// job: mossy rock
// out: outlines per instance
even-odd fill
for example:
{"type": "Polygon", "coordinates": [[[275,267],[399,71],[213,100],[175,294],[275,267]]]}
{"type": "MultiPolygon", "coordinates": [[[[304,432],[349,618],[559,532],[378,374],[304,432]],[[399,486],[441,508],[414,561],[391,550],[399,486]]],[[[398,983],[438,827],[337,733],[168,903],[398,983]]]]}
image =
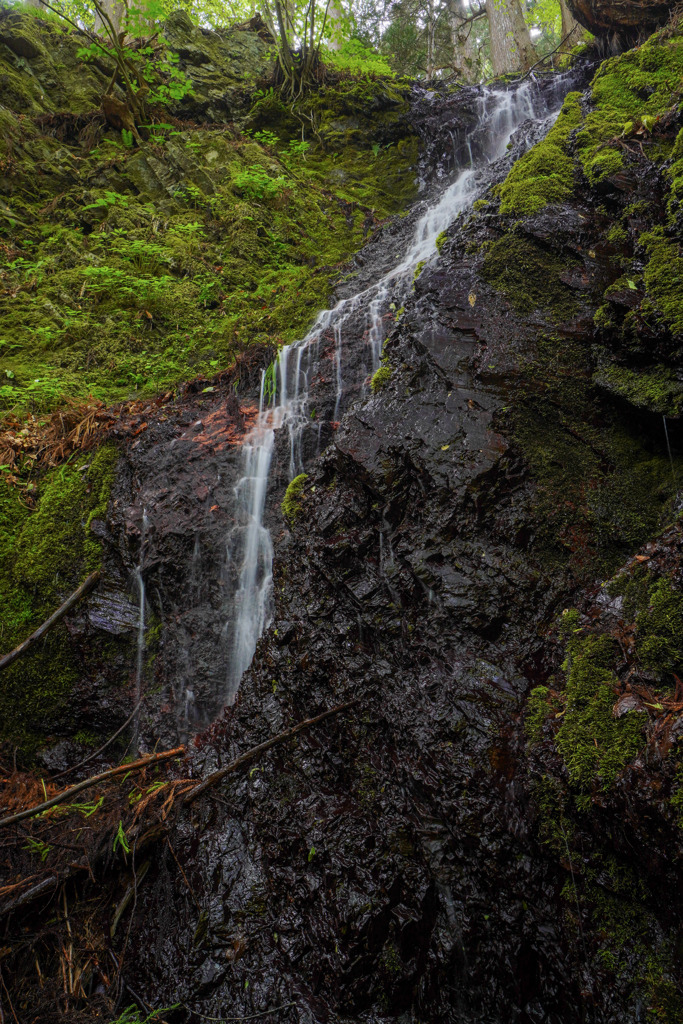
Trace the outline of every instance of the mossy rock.
{"type": "Polygon", "coordinates": [[[529,314],[538,309],[546,310],[551,318],[561,319],[571,316],[576,306],[576,300],[572,291],[561,279],[569,267],[573,266],[575,261],[570,257],[564,259],[545,249],[529,238],[525,238],[511,231],[487,248],[481,276],[491,285],[505,294],[516,311],[521,314],[529,314]]]}
{"type": "Polygon", "coordinates": [[[609,391],[620,396],[636,407],[673,417],[679,417],[683,411],[683,385],[675,376],[672,370],[661,366],[647,371],[638,371],[614,365],[597,370],[593,376],[594,382],[609,391]]]}
{"type": "Polygon", "coordinates": [[[302,473],[293,479],[288,486],[281,504],[281,509],[284,517],[292,527],[301,510],[305,484],[309,474],[302,473]]]}
{"type": "MultiPolygon", "coordinates": [[[[17,491],[4,485],[0,500],[0,597],[3,608],[2,646],[7,652],[20,643],[72,593],[88,574],[101,566],[101,545],[90,529],[94,519],[104,519],[120,455],[114,446],[105,446],[89,459],[81,458],[78,464],[53,471],[40,485],[40,497],[36,510],[28,511],[17,491]]],[[[68,700],[82,673],[81,661],[64,622],[57,625],[29,652],[3,671],[3,686],[0,698],[0,741],[11,741],[29,753],[53,730],[69,734],[68,700]]]]}

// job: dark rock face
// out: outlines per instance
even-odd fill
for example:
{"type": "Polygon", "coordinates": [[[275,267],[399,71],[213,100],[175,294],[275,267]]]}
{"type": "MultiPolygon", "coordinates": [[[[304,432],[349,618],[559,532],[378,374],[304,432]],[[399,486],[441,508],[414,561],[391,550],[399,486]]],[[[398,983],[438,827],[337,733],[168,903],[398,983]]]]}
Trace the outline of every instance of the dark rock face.
{"type": "MultiPolygon", "coordinates": [[[[680,856],[655,767],[638,763],[615,795],[597,786],[579,827],[566,764],[550,744],[529,750],[522,723],[527,692],[560,673],[565,649],[548,631],[558,612],[575,601],[595,621],[613,614],[595,586],[656,530],[674,492],[660,417],[593,383],[597,360],[638,361],[622,335],[596,326],[593,317],[642,229],[643,203],[655,193],[646,226],[662,221],[664,188],[661,173],[636,153],[620,173],[591,186],[582,178],[565,205],[545,208],[520,222],[500,215],[494,192],[448,231],[439,253],[418,275],[404,311],[391,310],[383,384],[368,391],[362,315],[353,326],[343,422],[335,424],[334,338],[323,335],[310,401],[321,421],[305,432],[307,478],[291,529],[279,511],[288,471],[287,438],[278,437],[267,516],[275,544],[274,613],[233,707],[194,741],[193,771],[205,773],[295,722],[353,698],[357,703],[266,756],[180,817],[137,891],[127,948],[126,980],[147,1005],[179,1004],[178,1021],[269,1014],[280,1021],[494,1024],[612,1024],[678,1017],[679,970],[661,951],[677,945],[680,897],[675,866],[665,873],[661,842],[680,856]],[[603,918],[615,932],[627,865],[632,889],[630,926],[643,942],[616,961],[601,955],[601,921],[586,914],[585,900],[615,902],[603,918]],[[628,834],[651,837],[643,857],[634,857],[628,834]],[[538,783],[567,796],[559,814],[538,783]],[[643,949],[657,952],[649,981],[642,976],[643,949]],[[605,234],[619,217],[628,225],[617,243],[605,234]]],[[[263,350],[240,374],[239,403],[229,379],[198,382],[128,447],[106,526],[108,579],[123,580],[90,604],[89,615],[110,631],[133,627],[134,568],[143,562],[149,611],[164,622],[151,674],[161,697],[142,727],[145,742],[167,741],[217,710],[224,667],[222,590],[236,586],[235,570],[225,553],[243,437],[255,414],[259,372],[273,356],[263,350]]],[[[378,276],[411,233],[408,220],[387,226],[360,255],[340,295],[378,276]]],[[[454,100],[417,97],[435,138],[446,139],[454,100]]],[[[661,565],[679,560],[680,533],[673,529],[661,542],[661,565]]],[[[460,125],[472,122],[477,93],[465,93],[460,125]]],[[[669,421],[673,461],[679,468],[680,426],[669,421]]],[[[428,160],[434,176],[447,173],[450,157],[428,160]]],[[[524,127],[512,143],[516,155],[534,135],[524,127]]],[[[663,328],[658,333],[664,354],[676,351],[663,328]]]]}
{"type": "Polygon", "coordinates": [[[631,0],[625,3],[614,3],[609,0],[567,0],[567,5],[575,18],[592,33],[599,36],[619,36],[625,41],[645,38],[659,26],[665,24],[673,9],[672,4],[661,0],[631,0]]]}
{"type": "MultiPolygon", "coordinates": [[[[273,753],[178,825],[173,840],[192,891],[178,885],[170,856],[138,898],[133,987],[156,1005],[176,1000],[199,1014],[241,1016],[275,1009],[278,1019],[317,1021],[604,1022],[642,1019],[634,953],[620,974],[594,954],[600,942],[562,894],[580,869],[576,841],[558,853],[541,838],[549,813],[534,782],[544,771],[528,762],[521,719],[526,691],[558,669],[559,652],[544,638],[549,622],[602,567],[615,569],[629,547],[645,539],[671,486],[648,508],[640,494],[638,522],[620,485],[663,452],[660,420],[615,407],[590,385],[592,316],[615,273],[603,245],[603,202],[631,203],[649,180],[634,170],[624,196],[624,179],[597,197],[586,188],[565,206],[538,213],[513,234],[491,208],[450,231],[439,261],[425,267],[386,347],[390,371],[381,389],[353,404],[323,455],[310,466],[299,514],[289,531],[273,502],[269,516],[275,539],[275,613],[233,707],[197,741],[197,765],[207,770],[292,723],[353,697],[358,705],[273,753]]],[[[610,843],[618,805],[607,801],[583,827],[583,841],[615,864],[630,863],[638,885],[648,883],[656,857],[633,861],[622,841],[610,843]]],[[[655,944],[671,934],[671,911],[655,878],[647,908],[655,944]]],[[[331,380],[322,373],[314,404],[331,402],[331,380]]],[[[662,990],[675,1002],[675,983],[662,967],[662,990]]],[[[609,869],[597,886],[610,895],[609,869]]]]}

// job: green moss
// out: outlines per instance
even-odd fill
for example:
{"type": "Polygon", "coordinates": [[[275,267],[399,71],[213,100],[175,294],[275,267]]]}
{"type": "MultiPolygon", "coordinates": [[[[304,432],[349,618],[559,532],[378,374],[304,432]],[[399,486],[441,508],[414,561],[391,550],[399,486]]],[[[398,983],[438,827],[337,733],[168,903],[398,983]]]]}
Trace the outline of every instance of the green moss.
{"type": "Polygon", "coordinates": [[[621,396],[635,406],[670,416],[679,416],[683,410],[683,387],[676,377],[672,370],[662,367],[649,371],[636,371],[623,367],[613,365],[597,371],[592,377],[595,382],[621,396]]]}
{"type": "MultiPolygon", "coordinates": [[[[661,34],[655,35],[643,45],[604,62],[593,79],[590,108],[583,110],[580,93],[569,93],[556,123],[546,137],[515,163],[500,189],[502,214],[533,214],[550,203],[562,203],[572,192],[576,178],[575,164],[582,169],[590,184],[596,185],[623,169],[623,157],[620,138],[631,134],[637,126],[645,131],[651,160],[660,162],[667,157],[668,146],[665,140],[650,140],[649,135],[656,127],[656,119],[675,104],[683,71],[683,36],[679,32],[666,38],[661,34]]],[[[683,194],[683,161],[670,172],[674,181],[672,192],[683,194]]],[[[683,153],[683,143],[672,151],[674,160],[679,161],[683,153]]]]}
{"type": "Polygon", "coordinates": [[[548,698],[551,692],[547,686],[539,686],[531,690],[527,702],[525,720],[525,732],[528,740],[533,743],[541,739],[543,727],[549,715],[549,705],[548,698]]]}
{"type": "Polygon", "coordinates": [[[481,276],[490,284],[505,294],[518,312],[527,314],[539,308],[547,311],[559,319],[570,315],[575,307],[575,299],[571,290],[560,278],[571,264],[570,258],[564,261],[531,240],[520,236],[513,232],[509,232],[487,249],[481,276]]]}
{"type": "Polygon", "coordinates": [[[614,224],[609,230],[606,235],[607,240],[612,244],[621,246],[626,244],[628,237],[627,231],[620,224],[614,224]]]}
{"type": "Polygon", "coordinates": [[[291,342],[302,335],[326,300],[346,260],[365,242],[372,224],[404,209],[415,193],[417,142],[401,119],[408,107],[404,89],[366,81],[362,86],[348,82],[313,93],[316,117],[344,109],[365,112],[367,131],[331,152],[310,136],[311,148],[303,155],[289,148],[289,140],[300,141],[301,123],[280,129],[278,147],[242,137],[222,125],[183,132],[156,127],[151,143],[132,150],[122,146],[117,133],[104,134],[95,148],[42,136],[11,114],[0,118],[0,136],[12,142],[12,179],[0,177],[0,232],[11,232],[15,249],[3,280],[12,297],[0,310],[0,338],[7,375],[0,386],[0,411],[43,412],[93,396],[106,403],[168,389],[184,379],[230,365],[241,350],[254,342],[291,342]],[[398,140],[374,153],[372,105],[377,105],[376,131],[388,120],[398,140]],[[59,196],[48,223],[44,208],[59,196]],[[5,195],[12,208],[11,217],[3,212],[5,195]],[[24,225],[17,240],[15,221],[24,225]]]}
{"type": "Polygon", "coordinates": [[[604,330],[609,330],[616,325],[613,308],[607,303],[598,307],[593,317],[593,320],[597,328],[604,330]]]}
{"type": "Polygon", "coordinates": [[[644,279],[648,295],[654,303],[657,310],[672,331],[677,334],[683,332],[683,258],[680,247],[677,241],[666,238],[662,228],[657,228],[641,237],[640,241],[649,255],[649,259],[644,272],[644,279]]]}
{"type": "Polygon", "coordinates": [[[646,609],[648,605],[650,592],[653,584],[652,575],[646,567],[638,564],[628,571],[622,571],[612,580],[608,584],[606,588],[608,594],[612,597],[623,597],[622,607],[625,620],[633,621],[638,613],[646,609]]]}
{"type": "MultiPolygon", "coordinates": [[[[609,577],[623,561],[625,555],[641,544],[670,517],[675,486],[666,449],[651,453],[637,418],[625,416],[618,404],[606,402],[591,381],[592,365],[589,351],[583,343],[565,337],[540,338],[532,359],[522,365],[514,400],[502,426],[513,438],[529,465],[535,488],[524,511],[525,522],[533,524],[535,554],[553,571],[568,563],[579,578],[595,578],[597,572],[609,577]]],[[[683,473],[682,461],[675,456],[676,473],[683,473]]]]}
{"type": "Polygon", "coordinates": [[[372,393],[375,394],[385,386],[391,378],[393,372],[391,366],[384,364],[378,368],[371,379],[370,385],[372,393]]]}
{"type": "Polygon", "coordinates": [[[681,671],[683,660],[683,594],[673,588],[668,577],[663,577],[653,585],[648,596],[648,607],[640,612],[636,619],[636,650],[639,660],[646,668],[667,674],[681,671]]]}
{"type": "Polygon", "coordinates": [[[588,791],[598,782],[604,790],[609,788],[622,768],[635,756],[643,741],[643,714],[631,712],[616,720],[613,715],[615,699],[614,685],[617,681],[612,666],[615,659],[614,641],[606,636],[593,635],[585,636],[577,635],[569,641],[567,652],[568,656],[566,690],[567,708],[554,743],[567,765],[571,784],[581,791],[588,791]]]}
{"type": "Polygon", "coordinates": [[[442,248],[447,240],[447,235],[446,231],[442,231],[437,237],[435,241],[437,252],[441,253],[442,248]]]}
{"type": "Polygon", "coordinates": [[[281,503],[281,509],[284,516],[290,525],[293,525],[302,507],[302,500],[305,483],[308,478],[308,474],[303,473],[294,478],[289,484],[287,488],[283,499],[281,503]]]}
{"type": "Polygon", "coordinates": [[[591,156],[586,158],[583,162],[584,171],[591,184],[596,184],[623,169],[623,159],[621,153],[614,149],[610,148],[604,148],[591,156]]]}
{"type": "Polygon", "coordinates": [[[482,199],[478,199],[473,204],[473,211],[479,212],[487,208],[490,204],[489,200],[482,199]]]}
{"type": "Polygon", "coordinates": [[[569,196],[573,188],[574,174],[573,158],[567,153],[567,144],[570,134],[581,122],[580,93],[569,93],[557,120],[547,136],[514,164],[500,190],[501,200],[500,212],[506,214],[533,214],[550,203],[560,203],[569,196]]]}
{"type": "MultiPolygon", "coordinates": [[[[101,546],[89,531],[92,518],[105,514],[119,453],[112,445],[98,450],[88,467],[81,471],[68,465],[53,473],[41,484],[39,501],[35,511],[28,511],[15,490],[3,487],[0,502],[0,598],[4,607],[0,642],[5,650],[11,650],[45,620],[101,561],[101,546]]],[[[3,672],[3,689],[0,698],[0,740],[11,740],[27,750],[33,748],[47,732],[63,727],[69,732],[65,716],[69,697],[82,669],[65,624],[59,623],[34,649],[3,672]]]]}

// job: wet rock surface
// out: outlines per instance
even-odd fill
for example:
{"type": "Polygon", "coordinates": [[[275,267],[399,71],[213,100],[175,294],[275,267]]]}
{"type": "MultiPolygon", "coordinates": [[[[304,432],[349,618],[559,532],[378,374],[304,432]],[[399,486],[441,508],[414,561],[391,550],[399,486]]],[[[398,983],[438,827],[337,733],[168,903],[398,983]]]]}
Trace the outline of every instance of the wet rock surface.
{"type": "MultiPolygon", "coordinates": [[[[357,703],[270,753],[179,817],[138,889],[128,937],[127,985],[147,1006],[175,1005],[178,1022],[268,1014],[281,1021],[571,1024],[678,1019],[679,836],[670,797],[677,792],[676,768],[650,749],[608,790],[599,776],[577,786],[557,745],[564,698],[548,696],[539,739],[528,739],[529,689],[555,691],[579,655],[552,625],[574,603],[583,617],[572,628],[617,633],[624,599],[595,584],[620,567],[672,514],[681,427],[669,418],[670,466],[660,415],[592,384],[598,363],[639,364],[619,330],[593,321],[643,225],[632,208],[665,184],[636,154],[625,170],[591,188],[582,178],[570,200],[521,220],[500,215],[494,190],[447,231],[439,255],[418,272],[404,310],[388,309],[383,383],[371,390],[362,316],[352,325],[343,417],[335,423],[334,337],[322,334],[310,396],[315,415],[304,436],[306,479],[298,513],[289,524],[279,510],[289,471],[288,438],[278,437],[266,518],[275,546],[273,616],[233,706],[193,741],[191,772],[205,774],[289,725],[353,698],[357,703]],[[608,225],[624,214],[627,240],[606,240],[608,225]],[[628,943],[618,937],[619,918],[628,922],[628,943]]],[[[143,741],[169,743],[217,710],[225,667],[223,590],[237,585],[228,547],[243,438],[256,417],[260,374],[273,355],[263,351],[241,377],[236,398],[231,381],[199,382],[127,447],[106,525],[105,589],[87,608],[104,629],[133,628],[134,568],[143,565],[149,613],[164,625],[144,684],[160,688],[142,718],[143,741]]],[[[386,227],[359,256],[339,296],[378,275],[411,233],[410,218],[386,227]]],[[[673,527],[640,556],[679,583],[680,530],[673,527]]],[[[615,666],[617,721],[642,712],[646,698],[615,666]]],[[[425,132],[451,131],[453,98],[418,97],[433,118],[425,132]]],[[[659,356],[674,365],[678,339],[659,330],[659,356]]],[[[469,124],[478,99],[475,90],[463,101],[462,125],[469,124]]],[[[535,127],[511,140],[516,155],[534,136],[535,127]]],[[[649,226],[664,217],[658,198],[646,214],[649,226]]],[[[447,157],[427,163],[435,175],[448,169],[447,157]]]]}
{"type": "MultiPolygon", "coordinates": [[[[274,501],[268,516],[275,542],[274,616],[231,709],[197,741],[196,764],[205,772],[296,721],[353,697],[359,704],[271,755],[178,826],[173,840],[192,891],[178,886],[169,857],[139,896],[132,983],[152,1003],[178,999],[189,1013],[236,1016],[275,1010],[279,1020],[341,1021],[368,1020],[615,1022],[641,1019],[642,951],[622,947],[619,972],[601,947],[600,930],[616,925],[593,912],[599,895],[644,916],[651,947],[660,950],[671,939],[676,886],[656,877],[658,856],[634,857],[628,822],[633,814],[672,833],[667,805],[648,796],[636,811],[595,793],[595,809],[558,848],[543,837],[552,815],[537,786],[539,776],[568,792],[564,763],[529,763],[522,721],[525,693],[557,672],[561,651],[546,639],[547,627],[596,572],[586,519],[602,515],[613,531],[603,563],[615,569],[628,546],[633,524],[608,507],[625,466],[611,439],[618,434],[635,466],[661,451],[660,422],[602,404],[590,387],[589,361],[572,346],[592,335],[592,314],[615,270],[599,255],[602,214],[586,192],[573,204],[538,214],[511,237],[492,207],[453,228],[438,260],[424,268],[385,348],[391,375],[372,396],[361,388],[322,456],[310,463],[299,514],[289,530],[274,501]],[[573,502],[586,483],[536,472],[524,415],[531,409],[552,462],[568,456],[553,440],[557,415],[604,505],[573,502]],[[566,348],[571,365],[547,361],[547,338],[566,348]],[[501,241],[512,246],[502,273],[492,257],[501,241]],[[630,903],[616,879],[621,869],[630,871],[630,903]],[[576,420],[588,411],[598,431],[586,431],[576,420]],[[562,383],[548,400],[548,374],[562,383]],[[581,874],[576,914],[570,896],[581,874]]],[[[653,1001],[674,999],[677,981],[669,961],[660,960],[653,1001]]]]}

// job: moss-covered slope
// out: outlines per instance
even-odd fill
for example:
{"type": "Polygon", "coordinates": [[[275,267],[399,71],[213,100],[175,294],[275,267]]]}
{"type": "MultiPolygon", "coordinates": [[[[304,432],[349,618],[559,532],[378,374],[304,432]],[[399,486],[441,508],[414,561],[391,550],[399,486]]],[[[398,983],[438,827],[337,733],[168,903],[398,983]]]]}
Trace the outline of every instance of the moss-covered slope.
{"type": "MultiPolygon", "coordinates": [[[[84,39],[52,18],[16,9],[0,11],[0,417],[12,432],[13,451],[0,468],[0,601],[3,607],[2,652],[24,639],[99,562],[100,542],[91,533],[92,520],[105,514],[117,456],[115,447],[42,474],[35,469],[35,449],[16,445],[23,426],[33,434],[46,428],[51,413],[96,399],[104,404],[162,393],[199,374],[211,375],[232,365],[238,353],[259,342],[268,348],[301,337],[328,298],[347,261],[381,220],[404,209],[414,194],[417,144],[407,124],[408,90],[390,81],[335,76],[293,111],[267,83],[273,67],[269,42],[255,31],[209,32],[195,27],[182,11],[168,18],[160,42],[193,89],[179,99],[154,105],[141,143],[107,125],[99,105],[109,77],[105,58],[86,60],[80,52],[84,39]]],[[[0,737],[29,749],[49,735],[72,734],[80,725],[65,720],[66,699],[85,675],[98,676],[98,665],[83,666],[83,653],[61,625],[38,650],[4,674],[0,708],[0,737]]],[[[130,636],[107,639],[130,669],[130,636]]],[[[130,672],[119,671],[119,685],[128,685],[130,672]]]]}

